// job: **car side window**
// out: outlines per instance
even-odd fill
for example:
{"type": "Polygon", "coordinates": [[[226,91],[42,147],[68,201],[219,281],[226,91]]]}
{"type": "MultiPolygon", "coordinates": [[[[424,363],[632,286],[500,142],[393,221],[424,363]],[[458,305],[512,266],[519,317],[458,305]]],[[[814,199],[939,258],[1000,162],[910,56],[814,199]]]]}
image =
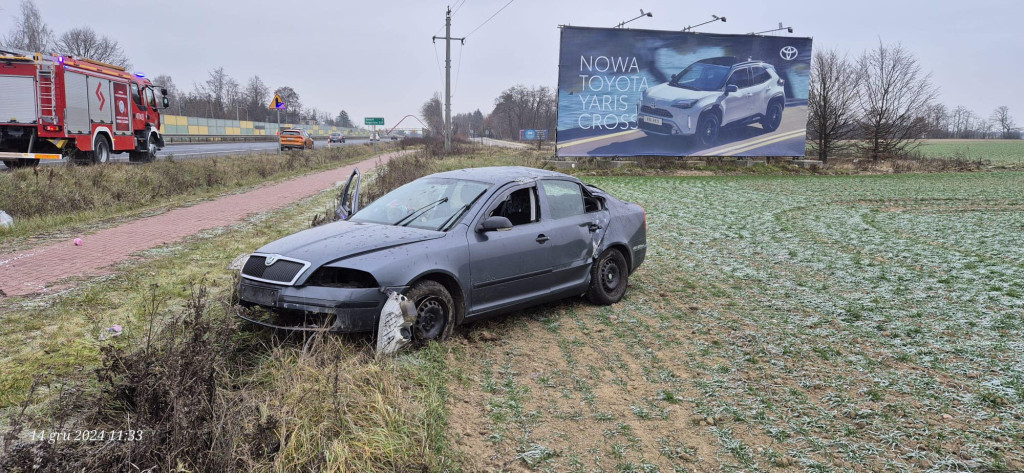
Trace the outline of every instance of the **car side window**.
{"type": "Polygon", "coordinates": [[[762,84],[769,81],[771,77],[770,73],[762,66],[754,66],[752,69],[752,84],[757,85],[762,84]]]}
{"type": "Polygon", "coordinates": [[[728,80],[727,85],[735,85],[740,89],[748,87],[752,84],[750,84],[749,68],[744,67],[736,70],[728,80]]]}
{"type": "Polygon", "coordinates": [[[540,218],[539,200],[536,193],[536,187],[532,186],[514,191],[505,196],[488,215],[488,217],[497,216],[507,217],[513,226],[537,222],[540,218]]]}
{"type": "Polygon", "coordinates": [[[585,205],[582,190],[579,184],[570,181],[552,180],[543,180],[542,185],[546,195],[551,218],[557,219],[585,214],[585,205]]]}

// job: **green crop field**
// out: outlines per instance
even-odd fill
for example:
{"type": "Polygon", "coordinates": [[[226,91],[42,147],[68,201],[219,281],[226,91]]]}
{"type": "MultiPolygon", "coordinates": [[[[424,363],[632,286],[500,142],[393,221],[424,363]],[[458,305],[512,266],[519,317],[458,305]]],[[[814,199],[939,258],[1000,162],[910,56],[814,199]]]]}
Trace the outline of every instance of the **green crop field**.
{"type": "Polygon", "coordinates": [[[760,471],[789,466],[809,471],[958,470],[1006,466],[1019,469],[1024,461],[1024,370],[1021,366],[1024,290],[1024,173],[833,177],[598,178],[594,184],[646,207],[650,231],[648,261],[634,274],[625,301],[610,307],[595,307],[583,302],[557,304],[491,324],[502,343],[473,346],[479,353],[458,365],[471,381],[455,390],[455,438],[466,438],[464,452],[477,460],[476,469],[500,469],[515,465],[554,471],[760,471]]]}
{"type": "Polygon", "coordinates": [[[924,156],[944,158],[955,157],[961,157],[973,160],[988,160],[995,164],[1024,164],[1024,140],[966,140],[948,139],[946,140],[926,140],[919,149],[924,156]]]}

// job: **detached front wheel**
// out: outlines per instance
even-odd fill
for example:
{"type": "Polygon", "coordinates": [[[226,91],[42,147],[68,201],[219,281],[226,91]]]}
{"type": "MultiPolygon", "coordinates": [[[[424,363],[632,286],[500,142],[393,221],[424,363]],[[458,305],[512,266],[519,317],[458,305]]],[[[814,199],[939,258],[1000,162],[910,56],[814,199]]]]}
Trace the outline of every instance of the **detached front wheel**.
{"type": "Polygon", "coordinates": [[[590,302],[601,305],[608,305],[618,302],[624,296],[628,283],[629,268],[624,256],[616,249],[608,249],[595,261],[591,269],[591,277],[590,284],[586,293],[587,298],[590,302]]]}
{"type": "Polygon", "coordinates": [[[446,288],[436,281],[424,280],[413,285],[405,295],[416,306],[417,318],[412,327],[413,340],[417,344],[422,345],[432,340],[442,341],[448,338],[452,333],[454,326],[455,305],[452,297],[446,288]]]}

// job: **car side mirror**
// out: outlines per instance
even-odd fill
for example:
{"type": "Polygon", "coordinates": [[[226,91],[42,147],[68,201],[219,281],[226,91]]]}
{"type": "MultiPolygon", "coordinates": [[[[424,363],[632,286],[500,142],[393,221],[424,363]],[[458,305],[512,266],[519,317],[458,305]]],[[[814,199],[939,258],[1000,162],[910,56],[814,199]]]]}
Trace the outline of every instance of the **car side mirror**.
{"type": "Polygon", "coordinates": [[[726,96],[730,93],[735,93],[739,91],[739,89],[737,85],[731,84],[726,86],[726,96]]]}
{"type": "Polygon", "coordinates": [[[504,231],[512,229],[513,225],[508,218],[500,216],[492,216],[484,220],[479,226],[478,231],[486,232],[491,231],[504,231]]]}
{"type": "Polygon", "coordinates": [[[162,98],[162,108],[166,109],[169,108],[169,100],[166,96],[162,98]]]}

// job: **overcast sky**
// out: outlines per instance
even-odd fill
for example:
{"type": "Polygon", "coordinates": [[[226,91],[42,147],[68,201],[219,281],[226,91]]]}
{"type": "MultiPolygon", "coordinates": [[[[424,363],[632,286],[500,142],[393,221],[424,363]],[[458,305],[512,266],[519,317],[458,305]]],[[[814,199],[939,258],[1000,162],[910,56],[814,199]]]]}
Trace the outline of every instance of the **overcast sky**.
{"type": "MultiPolygon", "coordinates": [[[[460,5],[453,17],[452,36],[469,36],[464,47],[453,43],[453,113],[492,109],[495,96],[514,84],[557,86],[558,25],[611,26],[639,15],[640,7],[654,14],[630,23],[633,28],[675,30],[710,19],[712,13],[728,18],[727,23],[711,23],[697,31],[740,34],[771,29],[781,21],[795,28],[794,35],[814,37],[814,48],[837,48],[855,55],[881,41],[902,43],[918,57],[941,90],[940,101],[950,106],[964,105],[986,118],[998,105],[1008,105],[1018,122],[1024,122],[1024,95],[1021,91],[1024,5],[1023,0],[861,0],[853,3],[815,0],[735,0],[729,1],[643,0],[639,2],[588,0],[515,0],[480,29],[480,25],[509,0],[395,0],[391,2],[323,0],[308,1],[226,0],[125,1],[35,0],[47,24],[58,33],[83,24],[120,41],[138,71],[149,75],[170,74],[179,88],[188,89],[207,78],[207,71],[221,66],[241,83],[257,74],[272,88],[289,84],[299,93],[303,104],[336,113],[344,108],[358,124],[366,116],[384,116],[389,127],[406,114],[418,114],[419,106],[436,91],[443,92],[444,42],[431,43],[431,35],[443,35],[445,6],[460,5]]],[[[0,0],[0,28],[5,34],[11,28],[21,0],[0,0]]]]}

